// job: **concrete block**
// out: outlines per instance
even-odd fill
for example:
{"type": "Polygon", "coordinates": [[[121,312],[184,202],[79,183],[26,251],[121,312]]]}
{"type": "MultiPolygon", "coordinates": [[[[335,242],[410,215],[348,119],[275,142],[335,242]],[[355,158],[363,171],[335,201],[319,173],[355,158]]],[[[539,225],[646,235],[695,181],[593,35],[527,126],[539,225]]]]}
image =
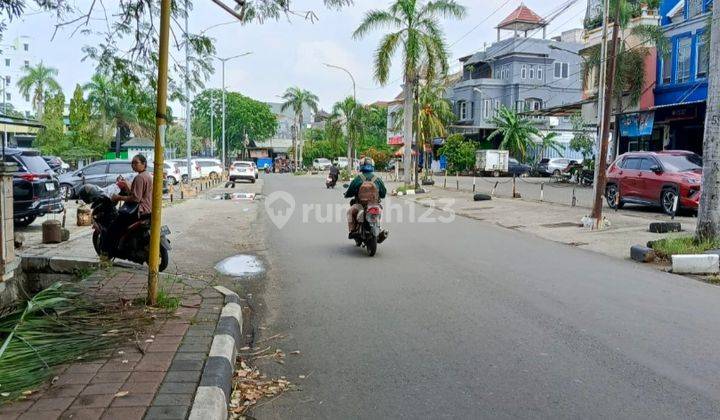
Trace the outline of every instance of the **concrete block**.
{"type": "Polygon", "coordinates": [[[21,267],[23,271],[28,272],[43,272],[49,269],[50,258],[46,256],[21,256],[21,267]]]}
{"type": "Polygon", "coordinates": [[[74,274],[81,272],[93,271],[99,268],[99,263],[97,259],[90,258],[74,257],[70,258],[66,257],[51,257],[49,263],[49,268],[52,272],[57,273],[74,274]]]}
{"type": "Polygon", "coordinates": [[[717,274],[720,270],[720,256],[713,254],[694,254],[690,255],[672,255],[672,272],[679,274],[717,274]]]}
{"type": "Polygon", "coordinates": [[[655,223],[650,223],[649,227],[649,231],[653,233],[681,232],[682,231],[680,222],[653,222],[655,223]]]}
{"type": "Polygon", "coordinates": [[[718,255],[720,258],[720,249],[712,249],[704,252],[704,254],[711,254],[718,255]]]}
{"type": "Polygon", "coordinates": [[[651,248],[645,246],[639,245],[633,245],[630,250],[631,258],[636,261],[645,263],[654,261],[656,256],[655,251],[651,248]]]}

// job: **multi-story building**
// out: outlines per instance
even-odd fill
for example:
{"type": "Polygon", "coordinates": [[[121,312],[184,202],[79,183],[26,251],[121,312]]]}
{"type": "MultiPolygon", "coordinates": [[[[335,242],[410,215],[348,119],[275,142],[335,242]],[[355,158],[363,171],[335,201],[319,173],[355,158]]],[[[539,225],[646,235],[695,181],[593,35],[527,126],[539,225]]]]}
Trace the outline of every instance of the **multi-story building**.
{"type": "Polygon", "coordinates": [[[26,68],[35,64],[33,50],[33,46],[29,37],[25,36],[21,36],[11,40],[3,41],[0,45],[0,88],[4,88],[4,98],[2,98],[2,93],[0,93],[0,107],[3,99],[8,104],[12,105],[12,109],[20,112],[27,117],[34,113],[30,95],[21,95],[17,86],[17,81],[24,76],[26,68]]]}
{"type": "MultiPolygon", "coordinates": [[[[493,118],[503,106],[521,112],[530,112],[577,102],[582,98],[582,60],[578,53],[583,47],[580,29],[566,31],[556,38],[547,39],[545,35],[547,23],[525,5],[521,5],[497,26],[498,40],[485,49],[460,59],[463,69],[462,77],[449,92],[459,122],[452,129],[478,141],[485,147],[497,147],[500,139],[493,140],[493,144],[483,144],[494,129],[493,118]],[[509,31],[513,33],[509,38],[501,39],[501,35],[509,31]]],[[[573,136],[569,117],[530,116],[542,134],[552,131],[559,134],[558,140],[565,148],[559,152],[568,157],[581,157],[570,149],[569,143],[573,136]]],[[[546,156],[551,157],[558,152],[542,151],[546,156]]]]}
{"type": "Polygon", "coordinates": [[[657,59],[657,80],[654,92],[655,98],[653,136],[637,146],[645,150],[682,149],[702,153],[706,104],[708,86],[707,82],[709,57],[709,34],[707,26],[712,6],[712,0],[662,0],[660,7],[660,24],[669,43],[668,51],[657,59]]]}

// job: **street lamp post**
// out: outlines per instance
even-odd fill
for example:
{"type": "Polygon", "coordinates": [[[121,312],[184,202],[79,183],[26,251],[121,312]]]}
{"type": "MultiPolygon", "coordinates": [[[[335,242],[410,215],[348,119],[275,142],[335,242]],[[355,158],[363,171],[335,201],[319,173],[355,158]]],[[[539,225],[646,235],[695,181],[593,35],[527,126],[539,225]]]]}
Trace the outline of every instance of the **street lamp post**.
{"type": "MultiPolygon", "coordinates": [[[[2,76],[3,90],[3,114],[7,116],[7,101],[6,103],[7,96],[6,92],[7,86],[7,81],[6,77],[2,76]]],[[[3,132],[3,154],[4,156],[4,151],[7,146],[7,125],[5,125],[3,132]]]]}
{"type": "Polygon", "coordinates": [[[185,84],[186,106],[185,105],[186,117],[185,125],[186,131],[186,148],[187,182],[188,185],[192,183],[192,172],[191,161],[192,147],[191,143],[192,139],[191,134],[191,112],[190,89],[189,85],[190,83],[189,48],[188,11],[188,1],[186,0],[185,3],[185,18],[184,22],[185,26],[185,63],[186,71],[185,84]]]}
{"type": "Polygon", "coordinates": [[[251,52],[247,52],[240,54],[234,56],[223,58],[215,56],[217,57],[214,57],[222,62],[222,157],[221,159],[224,171],[225,170],[226,164],[226,100],[225,75],[225,63],[233,59],[245,56],[253,53],[251,52]]]}
{"type": "MultiPolygon", "coordinates": [[[[338,69],[347,73],[351,80],[353,85],[353,99],[356,107],[357,105],[356,88],[356,84],[355,79],[351,72],[347,69],[343,67],[326,63],[324,65],[330,68],[338,69]]],[[[348,165],[348,170],[351,171],[354,163],[352,152],[353,148],[354,150],[354,145],[351,145],[350,138],[348,132],[348,149],[347,153],[348,165]]],[[[354,114],[354,108],[353,111],[354,114]]]]}

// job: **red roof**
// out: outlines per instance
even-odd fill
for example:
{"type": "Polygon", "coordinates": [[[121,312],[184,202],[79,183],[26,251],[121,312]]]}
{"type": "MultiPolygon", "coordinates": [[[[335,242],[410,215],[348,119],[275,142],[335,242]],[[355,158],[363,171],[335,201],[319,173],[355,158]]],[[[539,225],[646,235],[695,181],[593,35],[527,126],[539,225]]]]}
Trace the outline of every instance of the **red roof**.
{"type": "Polygon", "coordinates": [[[498,29],[515,23],[528,23],[541,25],[545,24],[544,20],[538,15],[530,9],[523,4],[521,4],[498,25],[498,29]]]}

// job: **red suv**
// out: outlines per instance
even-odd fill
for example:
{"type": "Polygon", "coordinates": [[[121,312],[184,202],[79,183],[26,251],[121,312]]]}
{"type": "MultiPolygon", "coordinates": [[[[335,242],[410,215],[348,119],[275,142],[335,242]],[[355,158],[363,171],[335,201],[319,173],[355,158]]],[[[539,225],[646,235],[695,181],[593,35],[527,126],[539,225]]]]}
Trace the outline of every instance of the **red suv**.
{"type": "Polygon", "coordinates": [[[679,208],[697,209],[701,194],[702,158],[694,153],[686,151],[663,151],[659,152],[632,152],[621,155],[608,169],[607,174],[606,197],[609,208],[622,208],[625,203],[659,206],[668,214],[672,214],[677,196],[679,208]]]}

